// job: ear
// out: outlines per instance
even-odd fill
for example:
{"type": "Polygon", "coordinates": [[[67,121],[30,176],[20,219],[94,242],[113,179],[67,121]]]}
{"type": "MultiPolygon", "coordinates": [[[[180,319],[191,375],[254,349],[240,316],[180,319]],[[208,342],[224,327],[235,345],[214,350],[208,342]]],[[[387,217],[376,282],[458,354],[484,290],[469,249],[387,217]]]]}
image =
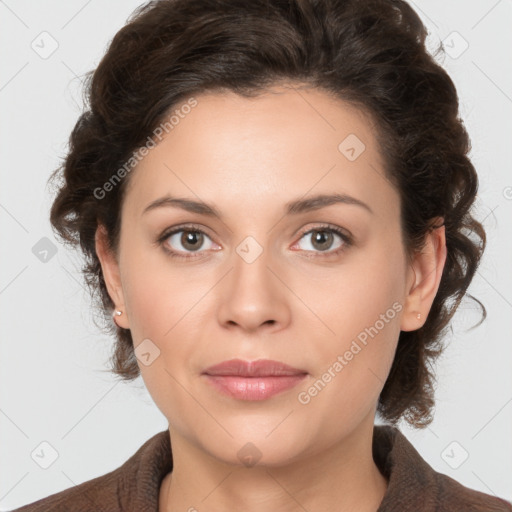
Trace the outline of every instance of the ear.
{"type": "Polygon", "coordinates": [[[114,307],[122,311],[123,315],[117,316],[115,322],[122,328],[129,329],[128,317],[126,311],[119,266],[116,256],[110,247],[108,241],[106,228],[102,224],[98,224],[95,235],[95,245],[96,253],[100,262],[105,283],[110,297],[114,303],[114,307]]]}
{"type": "MultiPolygon", "coordinates": [[[[445,225],[433,229],[426,235],[425,246],[421,251],[416,254],[412,263],[409,268],[404,310],[401,321],[401,331],[413,331],[419,329],[425,322],[439,287],[447,255],[445,232],[445,225]],[[421,313],[421,319],[417,318],[417,313],[421,313]]],[[[432,220],[438,224],[445,221],[441,216],[432,220]]]]}

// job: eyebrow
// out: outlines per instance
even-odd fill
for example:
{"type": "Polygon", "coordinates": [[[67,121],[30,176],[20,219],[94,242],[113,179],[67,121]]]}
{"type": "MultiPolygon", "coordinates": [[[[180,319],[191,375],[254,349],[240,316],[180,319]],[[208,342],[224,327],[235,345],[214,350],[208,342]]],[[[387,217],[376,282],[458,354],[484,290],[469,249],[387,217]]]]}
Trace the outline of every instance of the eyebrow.
{"type": "MultiPolygon", "coordinates": [[[[336,194],[321,194],[304,199],[300,198],[289,202],[285,204],[286,215],[295,215],[323,208],[335,204],[343,204],[360,206],[371,214],[374,214],[373,210],[367,204],[360,200],[346,194],[336,194]]],[[[167,195],[153,201],[143,210],[142,215],[152,210],[163,207],[171,207],[180,208],[189,212],[222,219],[222,215],[212,204],[187,198],[180,198],[167,195]]]]}

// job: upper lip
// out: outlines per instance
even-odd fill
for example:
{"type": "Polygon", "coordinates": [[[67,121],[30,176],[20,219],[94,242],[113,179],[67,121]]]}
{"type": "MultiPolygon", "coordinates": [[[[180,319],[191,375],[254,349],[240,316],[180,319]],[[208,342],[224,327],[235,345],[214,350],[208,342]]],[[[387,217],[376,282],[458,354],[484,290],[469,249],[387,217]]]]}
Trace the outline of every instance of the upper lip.
{"type": "Polygon", "coordinates": [[[210,375],[221,375],[230,376],[253,377],[278,376],[288,376],[293,375],[306,374],[307,372],[301,369],[298,369],[278,361],[266,359],[261,359],[253,361],[246,361],[238,359],[231,359],[209,367],[203,373],[210,375]]]}

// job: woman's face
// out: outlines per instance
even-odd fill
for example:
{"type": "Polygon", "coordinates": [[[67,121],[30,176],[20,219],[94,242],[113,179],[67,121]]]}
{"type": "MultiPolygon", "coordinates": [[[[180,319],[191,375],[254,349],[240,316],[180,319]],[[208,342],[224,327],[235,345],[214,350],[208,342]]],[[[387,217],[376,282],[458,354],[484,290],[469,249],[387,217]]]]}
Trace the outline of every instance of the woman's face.
{"type": "Polygon", "coordinates": [[[156,404],[169,421],[172,439],[180,439],[229,464],[260,459],[263,464],[280,464],[327,449],[363,425],[373,424],[376,404],[392,363],[400,330],[418,329],[423,321],[413,324],[410,292],[416,275],[407,265],[401,237],[399,195],[386,178],[371,122],[360,111],[315,89],[279,88],[251,100],[230,93],[198,95],[196,104],[143,159],[134,170],[124,198],[118,262],[101,259],[111,295],[123,313],[116,323],[131,330],[142,377],[156,404]],[[301,371],[294,377],[215,377],[204,373],[210,366],[232,359],[280,361],[301,371]],[[313,199],[333,196],[354,198],[344,201],[313,199]],[[184,202],[157,202],[170,197],[188,201],[184,202]],[[204,202],[219,215],[210,215],[204,202]]]}

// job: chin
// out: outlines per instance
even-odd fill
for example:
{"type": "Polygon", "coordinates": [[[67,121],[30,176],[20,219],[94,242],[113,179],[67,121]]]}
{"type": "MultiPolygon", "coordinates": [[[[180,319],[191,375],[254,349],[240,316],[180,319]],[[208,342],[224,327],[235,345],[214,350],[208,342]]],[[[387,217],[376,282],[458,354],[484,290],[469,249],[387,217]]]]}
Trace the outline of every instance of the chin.
{"type": "Polygon", "coordinates": [[[271,468],[282,467],[296,459],[301,454],[297,452],[297,447],[294,447],[289,450],[281,448],[279,449],[271,443],[263,446],[248,442],[239,447],[234,445],[230,451],[225,450],[210,452],[213,457],[226,464],[249,468],[266,467],[271,468]]]}
{"type": "Polygon", "coordinates": [[[287,428],[280,436],[275,432],[268,435],[269,430],[265,428],[256,433],[254,427],[245,432],[242,426],[236,433],[232,439],[224,436],[199,441],[203,450],[223,463],[231,465],[244,466],[248,468],[255,467],[279,467],[291,462],[305,452],[308,447],[305,439],[294,429],[287,428]]]}

